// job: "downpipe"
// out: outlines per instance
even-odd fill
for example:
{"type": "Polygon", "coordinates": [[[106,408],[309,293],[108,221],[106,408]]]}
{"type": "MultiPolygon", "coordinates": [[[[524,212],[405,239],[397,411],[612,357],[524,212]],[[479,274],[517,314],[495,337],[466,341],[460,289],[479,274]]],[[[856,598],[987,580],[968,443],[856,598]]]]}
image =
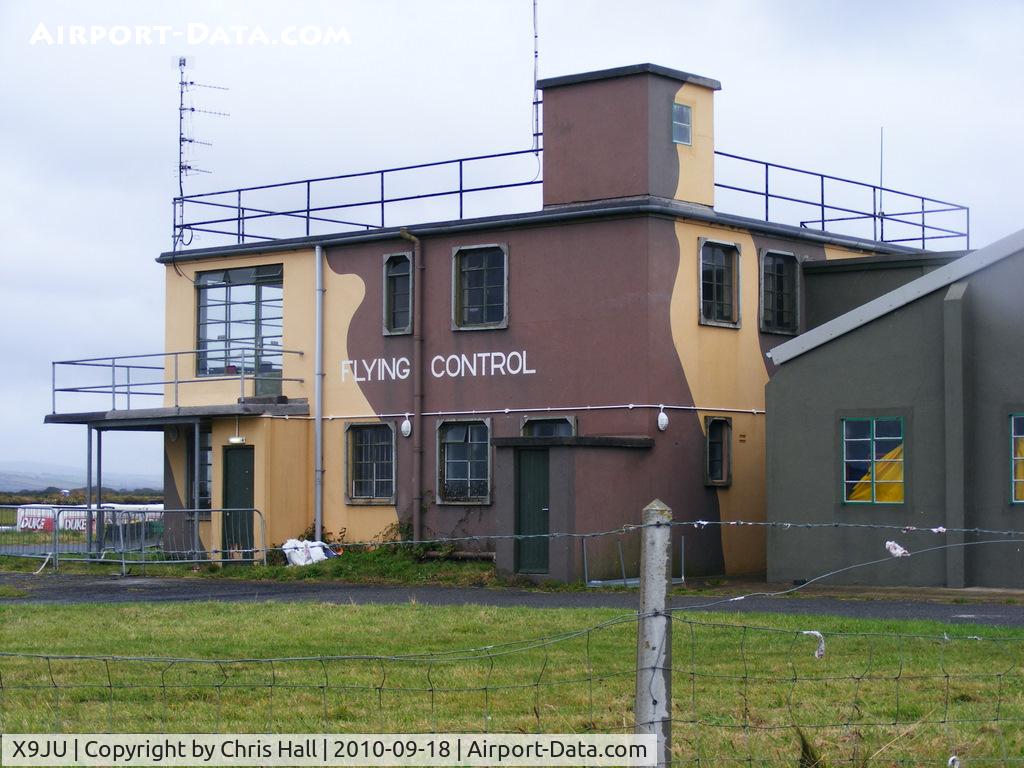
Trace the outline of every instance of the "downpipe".
{"type": "Polygon", "coordinates": [[[423,277],[425,270],[421,240],[403,227],[398,233],[402,238],[412,243],[414,272],[413,289],[413,358],[412,365],[413,387],[413,487],[412,510],[412,538],[417,541],[422,540],[422,515],[423,493],[422,489],[423,451],[423,344],[423,277]]]}
{"type": "Polygon", "coordinates": [[[314,372],[314,528],[316,541],[322,540],[323,520],[323,380],[324,375],[323,362],[324,289],[323,254],[322,245],[315,245],[315,315],[314,372]]]}

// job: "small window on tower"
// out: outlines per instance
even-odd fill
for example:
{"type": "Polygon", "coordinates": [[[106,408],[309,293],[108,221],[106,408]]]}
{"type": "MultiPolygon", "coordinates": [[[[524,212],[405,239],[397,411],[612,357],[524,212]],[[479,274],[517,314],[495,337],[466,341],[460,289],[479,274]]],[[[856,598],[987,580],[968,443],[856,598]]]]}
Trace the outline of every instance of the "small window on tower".
{"type": "Polygon", "coordinates": [[[689,105],[674,103],[672,111],[672,138],[674,143],[688,145],[692,145],[692,109],[689,105]]]}

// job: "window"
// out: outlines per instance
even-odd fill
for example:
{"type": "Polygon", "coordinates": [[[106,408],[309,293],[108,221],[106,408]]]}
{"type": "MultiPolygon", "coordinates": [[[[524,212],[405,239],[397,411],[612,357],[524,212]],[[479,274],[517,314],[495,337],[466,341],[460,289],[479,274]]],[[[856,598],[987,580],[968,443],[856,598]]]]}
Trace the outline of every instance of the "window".
{"type": "Polygon", "coordinates": [[[575,434],[575,426],[571,418],[538,418],[536,419],[527,419],[522,426],[522,434],[526,437],[569,437],[575,434]]]}
{"type": "Polygon", "coordinates": [[[674,143],[692,145],[692,108],[687,105],[674,103],[672,109],[672,139],[674,143]]]}
{"type": "Polygon", "coordinates": [[[479,421],[443,422],[438,429],[439,443],[439,501],[443,503],[489,503],[489,423],[479,421]]]}
{"type": "Polygon", "coordinates": [[[385,424],[372,425],[348,425],[349,473],[348,493],[351,501],[376,501],[391,502],[394,495],[394,440],[392,426],[385,424]]]}
{"type": "Polygon", "coordinates": [[[855,503],[904,503],[904,444],[903,419],[898,417],[882,418],[855,418],[843,420],[844,501],[855,503]]]}
{"type": "Polygon", "coordinates": [[[409,334],[412,329],[412,279],[411,258],[410,254],[396,254],[385,257],[384,266],[384,335],[409,334]]]}
{"type": "Polygon", "coordinates": [[[199,474],[198,495],[196,495],[194,480],[195,473],[194,444],[191,435],[188,439],[186,451],[186,459],[187,463],[186,476],[187,487],[185,491],[186,497],[192,499],[193,503],[189,506],[194,509],[211,510],[212,476],[212,431],[209,425],[200,426],[199,437],[199,474]]]}
{"type": "Polygon", "coordinates": [[[731,484],[731,419],[720,417],[705,417],[706,436],[705,449],[705,481],[706,485],[725,486],[731,484]]]}
{"type": "Polygon", "coordinates": [[[507,327],[507,254],[503,247],[495,245],[457,249],[453,257],[453,329],[496,328],[507,327]]]}
{"type": "Polygon", "coordinates": [[[283,266],[278,264],[198,273],[196,280],[198,299],[197,344],[197,375],[224,376],[244,374],[256,377],[256,394],[279,394],[281,385],[283,314],[283,266]]]}
{"type": "Polygon", "coordinates": [[[1016,414],[1011,417],[1011,448],[1012,482],[1011,500],[1015,503],[1024,503],[1024,415],[1016,414]]]}
{"type": "Polygon", "coordinates": [[[700,249],[701,255],[701,300],[700,319],[702,323],[737,326],[739,321],[737,267],[739,252],[738,245],[702,240],[700,249]]]}
{"type": "Polygon", "coordinates": [[[797,260],[792,254],[768,251],[762,257],[761,297],[762,311],[762,330],[766,332],[793,334],[798,333],[798,290],[797,286],[799,267],[797,260]]]}

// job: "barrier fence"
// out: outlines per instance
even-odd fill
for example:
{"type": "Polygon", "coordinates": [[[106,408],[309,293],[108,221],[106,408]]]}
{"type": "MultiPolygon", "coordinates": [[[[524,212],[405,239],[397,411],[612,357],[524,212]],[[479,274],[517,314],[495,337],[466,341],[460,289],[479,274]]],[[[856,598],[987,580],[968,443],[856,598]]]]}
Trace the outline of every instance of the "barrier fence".
{"type": "Polygon", "coordinates": [[[207,563],[266,563],[268,548],[265,520],[261,511],[255,508],[198,510],[184,509],[161,509],[159,505],[113,506],[73,506],[31,504],[0,506],[0,556],[42,559],[56,570],[65,561],[119,563],[124,567],[136,565],[207,563]]]}
{"type": "MultiPolygon", "coordinates": [[[[805,616],[786,620],[790,627],[710,620],[699,611],[743,596],[713,599],[698,607],[672,608],[667,599],[673,530],[733,523],[670,522],[670,510],[651,504],[642,524],[603,534],[639,533],[641,542],[638,611],[563,632],[479,647],[426,650],[406,655],[369,654],[243,659],[0,653],[0,732],[428,733],[657,733],[662,739],[661,766],[980,766],[1024,765],[1024,635],[993,630],[991,635],[845,631],[837,621],[805,616]]],[[[122,539],[146,547],[168,546],[167,532],[146,527],[159,519],[137,511],[103,521],[122,539]]],[[[947,530],[880,524],[854,527],[898,529],[902,535],[944,536],[947,530]]],[[[1019,532],[987,530],[984,534],[1002,542],[1019,532]]],[[[899,547],[889,550],[888,557],[915,556],[899,547]]],[[[231,550],[213,545],[208,555],[223,555],[231,550]]],[[[171,553],[190,554],[172,544],[171,553]]]]}

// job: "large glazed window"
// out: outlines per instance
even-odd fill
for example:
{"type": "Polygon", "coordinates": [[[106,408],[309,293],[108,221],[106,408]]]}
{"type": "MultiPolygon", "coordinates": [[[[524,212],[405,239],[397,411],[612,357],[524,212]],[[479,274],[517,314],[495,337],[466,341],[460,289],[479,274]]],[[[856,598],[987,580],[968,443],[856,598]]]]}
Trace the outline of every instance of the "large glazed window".
{"type": "Polygon", "coordinates": [[[1011,417],[1011,459],[1012,479],[1011,500],[1015,503],[1024,503],[1024,414],[1016,414],[1011,417]]]}
{"type": "Polygon", "coordinates": [[[796,258],[790,254],[768,251],[762,256],[762,275],[761,279],[762,293],[762,330],[771,333],[795,334],[798,330],[798,276],[799,266],[796,258]]]}
{"type": "Polygon", "coordinates": [[[350,425],[348,429],[349,447],[349,495],[352,500],[368,502],[390,502],[394,495],[394,437],[392,427],[386,423],[373,425],[350,425]]]}
{"type": "Polygon", "coordinates": [[[507,266],[506,251],[501,247],[495,245],[457,249],[453,259],[453,328],[460,329],[502,328],[507,326],[507,266]]]}
{"type": "Polygon", "coordinates": [[[440,425],[438,433],[439,479],[439,501],[446,503],[489,503],[489,428],[487,423],[478,421],[447,422],[440,425]]]}
{"type": "Polygon", "coordinates": [[[736,245],[703,240],[701,247],[701,301],[700,318],[702,323],[735,326],[739,321],[738,292],[738,268],[739,250],[736,245]]]}
{"type": "Polygon", "coordinates": [[[197,374],[214,376],[243,374],[256,377],[256,394],[280,393],[282,362],[283,303],[283,266],[278,264],[198,273],[196,280],[198,303],[197,342],[197,374]]]}
{"type": "Polygon", "coordinates": [[[384,269],[385,276],[384,307],[384,330],[387,335],[408,334],[412,329],[412,277],[411,258],[409,254],[395,254],[386,258],[384,269]]]}
{"type": "Polygon", "coordinates": [[[851,418],[843,420],[844,501],[852,503],[903,503],[905,495],[904,452],[904,438],[903,419],[898,417],[880,418],[851,418]]]}

